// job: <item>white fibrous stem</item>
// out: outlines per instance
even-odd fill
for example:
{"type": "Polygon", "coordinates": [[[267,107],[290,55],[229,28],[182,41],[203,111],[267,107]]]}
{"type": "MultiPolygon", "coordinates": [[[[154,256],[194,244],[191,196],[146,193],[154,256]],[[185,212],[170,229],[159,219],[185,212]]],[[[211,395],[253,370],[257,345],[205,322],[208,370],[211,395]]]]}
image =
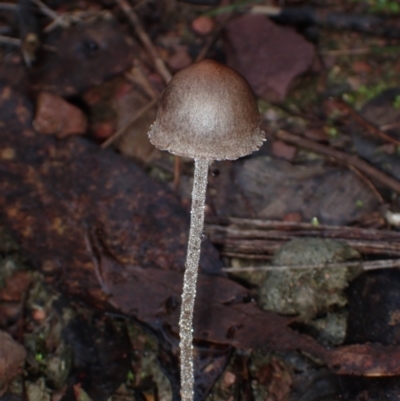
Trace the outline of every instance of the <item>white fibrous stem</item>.
{"type": "Polygon", "coordinates": [[[193,350],[193,314],[196,291],[196,286],[200,253],[204,223],[204,211],[208,171],[208,160],[200,159],[195,159],[194,183],[193,184],[190,228],[188,246],[185,269],[180,318],[179,324],[180,328],[180,350],[181,372],[181,395],[182,401],[193,401],[194,391],[193,350]]]}

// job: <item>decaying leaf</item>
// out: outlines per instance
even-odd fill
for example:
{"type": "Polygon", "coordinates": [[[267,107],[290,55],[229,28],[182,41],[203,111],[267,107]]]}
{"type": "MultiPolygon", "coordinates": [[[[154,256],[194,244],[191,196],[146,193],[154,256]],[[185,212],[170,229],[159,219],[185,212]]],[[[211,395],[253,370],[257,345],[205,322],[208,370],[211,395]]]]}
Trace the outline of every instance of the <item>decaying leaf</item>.
{"type": "Polygon", "coordinates": [[[0,331],[0,396],[4,393],[7,385],[10,381],[12,379],[21,372],[21,368],[24,361],[26,357],[26,352],[24,348],[19,344],[15,341],[12,338],[9,334],[3,331],[0,331]]]}
{"type": "Polygon", "coordinates": [[[228,23],[226,28],[228,47],[228,63],[242,73],[248,80],[257,96],[270,100],[283,100],[295,78],[311,68],[315,55],[314,46],[297,33],[291,28],[278,26],[266,17],[255,15],[245,15],[236,18],[228,23]]]}

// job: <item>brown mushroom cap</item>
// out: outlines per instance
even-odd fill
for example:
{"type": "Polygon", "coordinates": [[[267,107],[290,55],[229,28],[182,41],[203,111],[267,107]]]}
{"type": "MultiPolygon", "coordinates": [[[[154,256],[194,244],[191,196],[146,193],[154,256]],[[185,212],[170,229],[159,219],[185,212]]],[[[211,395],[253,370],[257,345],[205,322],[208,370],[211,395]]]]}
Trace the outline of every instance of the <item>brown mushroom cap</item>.
{"type": "Polygon", "coordinates": [[[182,70],[175,75],[167,87],[161,99],[156,120],[150,129],[149,136],[151,143],[158,148],[180,156],[209,160],[236,159],[259,149],[264,140],[264,133],[259,129],[260,118],[254,94],[246,80],[237,71],[212,60],[203,60],[182,70]]]}

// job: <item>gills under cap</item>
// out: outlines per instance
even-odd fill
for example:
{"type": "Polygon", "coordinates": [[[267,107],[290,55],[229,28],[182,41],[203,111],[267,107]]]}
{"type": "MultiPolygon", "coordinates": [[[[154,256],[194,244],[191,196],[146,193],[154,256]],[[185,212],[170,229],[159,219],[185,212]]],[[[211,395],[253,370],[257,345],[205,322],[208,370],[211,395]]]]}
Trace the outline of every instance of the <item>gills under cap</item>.
{"type": "Polygon", "coordinates": [[[151,143],[161,150],[167,150],[172,153],[180,156],[201,159],[217,160],[228,159],[233,160],[251,153],[259,148],[265,139],[264,134],[259,128],[260,118],[254,94],[244,77],[234,70],[213,60],[203,60],[180,71],[175,75],[165,90],[161,99],[155,123],[150,128],[149,136],[151,143]]]}

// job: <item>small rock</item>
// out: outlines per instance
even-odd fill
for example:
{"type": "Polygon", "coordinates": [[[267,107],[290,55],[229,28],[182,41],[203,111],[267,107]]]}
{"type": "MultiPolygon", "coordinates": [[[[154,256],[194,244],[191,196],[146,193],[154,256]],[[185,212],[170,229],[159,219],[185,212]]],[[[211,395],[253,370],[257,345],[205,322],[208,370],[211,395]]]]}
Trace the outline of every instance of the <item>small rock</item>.
{"type": "Polygon", "coordinates": [[[236,375],[233,373],[229,371],[226,371],[224,374],[223,381],[224,379],[224,385],[227,387],[229,387],[233,385],[236,381],[236,375]]]}
{"type": "Polygon", "coordinates": [[[288,145],[284,142],[279,140],[277,140],[272,142],[272,154],[277,157],[279,157],[285,159],[289,161],[292,161],[295,157],[297,149],[295,146],[288,145]]]}
{"type": "Polygon", "coordinates": [[[50,401],[50,395],[48,389],[47,389],[45,384],[44,379],[39,379],[36,383],[32,382],[28,382],[26,385],[26,392],[28,400],[29,401],[50,401]]]}
{"type": "Polygon", "coordinates": [[[33,126],[36,131],[43,134],[51,135],[55,135],[58,137],[65,137],[71,135],[77,135],[84,134],[87,128],[87,121],[85,116],[82,111],[62,98],[54,94],[46,92],[41,92],[38,97],[37,102],[37,108],[35,118],[33,122],[33,126]]]}
{"type": "Polygon", "coordinates": [[[192,30],[197,34],[201,36],[203,36],[207,35],[213,31],[215,24],[214,20],[209,17],[204,16],[200,16],[193,20],[191,26],[192,30]]]}

